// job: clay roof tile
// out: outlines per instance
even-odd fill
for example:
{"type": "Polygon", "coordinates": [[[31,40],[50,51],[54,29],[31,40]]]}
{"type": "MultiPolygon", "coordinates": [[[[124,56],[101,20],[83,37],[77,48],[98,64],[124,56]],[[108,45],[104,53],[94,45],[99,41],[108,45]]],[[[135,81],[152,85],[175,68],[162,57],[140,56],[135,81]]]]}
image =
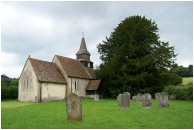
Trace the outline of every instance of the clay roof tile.
{"type": "Polygon", "coordinates": [[[54,63],[40,60],[31,58],[29,58],[30,61],[37,77],[38,81],[48,82],[59,83],[67,83],[63,76],[62,75],[58,67],[54,63]]]}
{"type": "Polygon", "coordinates": [[[101,81],[102,80],[90,80],[86,88],[86,90],[97,90],[101,81]]]}

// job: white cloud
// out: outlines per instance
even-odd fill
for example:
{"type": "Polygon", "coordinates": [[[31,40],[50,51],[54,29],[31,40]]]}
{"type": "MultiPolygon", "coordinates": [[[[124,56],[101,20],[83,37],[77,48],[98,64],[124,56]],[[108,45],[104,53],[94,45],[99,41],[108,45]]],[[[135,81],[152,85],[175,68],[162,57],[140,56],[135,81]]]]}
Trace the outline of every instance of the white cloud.
{"type": "Polygon", "coordinates": [[[1,74],[5,74],[11,77],[13,77],[18,78],[18,77],[20,74],[22,70],[23,66],[24,65],[18,64],[17,60],[18,62],[20,59],[19,60],[19,56],[18,58],[15,54],[12,53],[10,53],[2,52],[1,50],[1,74]]]}

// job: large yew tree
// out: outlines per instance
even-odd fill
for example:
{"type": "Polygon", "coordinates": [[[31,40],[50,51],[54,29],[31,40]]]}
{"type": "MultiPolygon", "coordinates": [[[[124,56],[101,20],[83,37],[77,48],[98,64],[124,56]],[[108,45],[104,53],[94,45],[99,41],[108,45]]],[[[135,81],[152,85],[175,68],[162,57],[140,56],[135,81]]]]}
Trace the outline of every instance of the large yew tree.
{"type": "Polygon", "coordinates": [[[169,43],[167,42],[160,41],[157,24],[153,21],[140,16],[131,16],[122,21],[115,30],[111,33],[110,38],[106,37],[106,41],[104,41],[97,46],[102,62],[97,69],[97,73],[98,77],[102,79],[100,90],[101,94],[107,97],[114,97],[123,92],[127,91],[134,95],[138,93],[143,93],[147,92],[154,93],[162,90],[164,86],[168,82],[166,77],[169,71],[173,65],[176,55],[174,52],[174,47],[169,46],[169,43]]]}

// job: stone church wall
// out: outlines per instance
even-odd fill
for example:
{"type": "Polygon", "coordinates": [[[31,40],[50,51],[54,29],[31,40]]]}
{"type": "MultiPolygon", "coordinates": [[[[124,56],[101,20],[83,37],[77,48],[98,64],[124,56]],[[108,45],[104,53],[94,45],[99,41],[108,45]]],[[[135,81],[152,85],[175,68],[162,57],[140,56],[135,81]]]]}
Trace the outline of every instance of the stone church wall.
{"type": "Polygon", "coordinates": [[[41,101],[45,102],[44,101],[61,100],[65,98],[66,88],[66,84],[62,84],[50,83],[42,83],[42,87],[41,85],[42,91],[41,89],[42,93],[41,97],[42,97],[41,101]]]}
{"type": "Polygon", "coordinates": [[[86,97],[86,93],[85,89],[87,86],[89,82],[89,80],[87,79],[73,78],[68,78],[68,83],[71,85],[69,85],[71,88],[70,87],[71,91],[71,92],[75,93],[79,96],[82,97],[86,97]]]}
{"type": "Polygon", "coordinates": [[[26,63],[25,68],[24,68],[19,80],[18,99],[20,101],[27,101],[38,102],[38,88],[39,84],[36,77],[35,72],[34,72],[31,64],[29,60],[26,63]]]}

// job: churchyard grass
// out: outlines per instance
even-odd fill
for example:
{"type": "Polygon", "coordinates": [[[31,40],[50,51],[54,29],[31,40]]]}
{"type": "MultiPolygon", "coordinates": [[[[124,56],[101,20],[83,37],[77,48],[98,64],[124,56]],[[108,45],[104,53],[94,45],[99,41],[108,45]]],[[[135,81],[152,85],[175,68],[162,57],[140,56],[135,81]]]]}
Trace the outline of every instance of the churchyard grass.
{"type": "Polygon", "coordinates": [[[1,128],[16,128],[14,129],[22,128],[51,128],[55,129],[60,128],[105,128],[129,128],[138,128],[142,129],[147,128],[155,128],[166,129],[171,128],[175,129],[182,128],[193,128],[193,101],[169,101],[170,107],[168,108],[162,108],[158,107],[158,103],[154,98],[153,103],[153,108],[142,108],[142,103],[132,101],[129,109],[120,109],[117,103],[117,100],[109,99],[102,99],[98,102],[96,102],[92,99],[82,99],[82,111],[83,116],[82,121],[71,121],[67,120],[66,113],[66,105],[64,101],[57,101],[38,103],[30,103],[14,101],[1,101],[1,128]]]}
{"type": "Polygon", "coordinates": [[[189,83],[193,83],[193,77],[187,77],[183,78],[182,84],[185,85],[187,85],[189,83]]]}

